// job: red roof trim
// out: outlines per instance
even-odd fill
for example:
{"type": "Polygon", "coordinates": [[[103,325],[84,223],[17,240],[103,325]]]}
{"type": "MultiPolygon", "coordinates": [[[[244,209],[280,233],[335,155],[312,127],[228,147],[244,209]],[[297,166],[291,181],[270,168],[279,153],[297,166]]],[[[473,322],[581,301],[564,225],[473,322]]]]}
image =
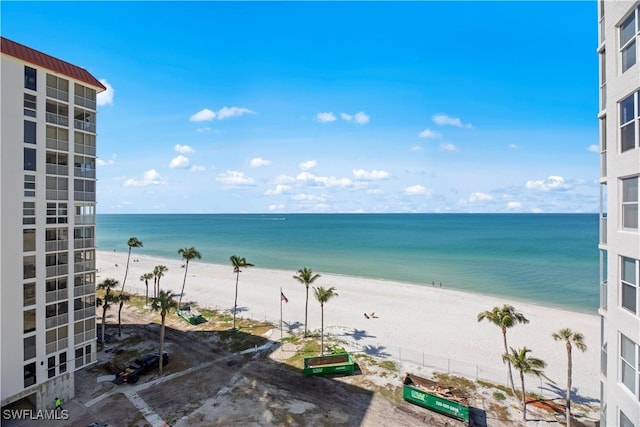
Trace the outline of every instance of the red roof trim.
{"type": "Polygon", "coordinates": [[[99,93],[107,88],[86,70],[82,68],[36,50],[0,36],[0,51],[5,54],[47,69],[85,83],[97,88],[99,93]]]}

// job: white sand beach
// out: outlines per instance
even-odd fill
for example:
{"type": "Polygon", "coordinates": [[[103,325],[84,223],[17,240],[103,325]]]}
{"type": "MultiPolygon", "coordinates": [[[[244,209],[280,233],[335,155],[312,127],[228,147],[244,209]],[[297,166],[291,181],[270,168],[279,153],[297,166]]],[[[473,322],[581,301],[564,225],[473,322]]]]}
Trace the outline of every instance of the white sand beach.
{"type": "MultiPolygon", "coordinates": [[[[515,348],[526,346],[532,350],[532,355],[548,362],[544,373],[557,384],[526,377],[527,390],[549,394],[554,388],[565,389],[567,361],[565,345],[552,339],[552,333],[564,327],[584,334],[587,352],[573,351],[573,385],[578,396],[593,401],[599,397],[599,320],[598,316],[450,289],[389,281],[327,274],[317,271],[323,276],[315,282],[314,286],[335,287],[339,296],[329,301],[324,308],[325,332],[344,341],[352,348],[450,372],[507,384],[506,366],[500,361],[503,345],[500,329],[487,321],[477,322],[477,313],[505,304],[511,304],[528,318],[531,323],[518,325],[507,332],[508,343],[515,348]],[[367,319],[363,313],[373,313],[375,317],[367,319]]],[[[240,274],[238,293],[239,316],[278,323],[280,319],[280,287],[290,302],[281,304],[285,330],[289,326],[301,333],[304,320],[305,287],[291,277],[297,272],[250,267],[240,274]]],[[[236,276],[231,266],[191,261],[189,267],[183,302],[196,302],[201,307],[228,310],[233,308],[236,276]]],[[[177,253],[175,260],[137,255],[134,250],[129,266],[126,290],[144,294],[144,283],[139,280],[141,275],[152,271],[155,265],[166,265],[168,269],[161,281],[161,288],[180,293],[185,270],[177,253]]],[[[128,252],[97,251],[97,283],[107,278],[123,281],[128,252]]],[[[320,307],[310,288],[308,314],[310,330],[319,330],[321,321],[320,307]]],[[[517,372],[513,372],[518,386],[517,372]]]]}

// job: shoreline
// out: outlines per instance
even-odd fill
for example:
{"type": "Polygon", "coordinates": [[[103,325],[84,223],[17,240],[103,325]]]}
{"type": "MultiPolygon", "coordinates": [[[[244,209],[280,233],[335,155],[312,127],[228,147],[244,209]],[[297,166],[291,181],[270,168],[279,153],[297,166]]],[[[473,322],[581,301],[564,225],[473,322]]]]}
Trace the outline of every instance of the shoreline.
{"type": "MultiPolygon", "coordinates": [[[[545,372],[561,390],[566,380],[566,352],[564,343],[552,341],[551,333],[566,327],[583,334],[588,348],[586,352],[574,352],[573,384],[580,396],[599,399],[599,315],[545,306],[534,303],[451,288],[328,273],[316,272],[322,275],[312,286],[335,287],[338,295],[326,303],[324,309],[325,333],[346,341],[368,353],[448,368],[454,371],[474,372],[482,378],[493,378],[495,382],[506,383],[506,367],[501,363],[502,337],[499,328],[487,322],[477,322],[477,313],[510,303],[530,320],[529,324],[517,325],[506,333],[510,345],[517,348],[525,345],[532,350],[532,355],[546,361],[548,366],[545,372]],[[367,318],[362,314],[376,312],[375,318],[367,318]]],[[[280,288],[290,302],[282,304],[283,321],[291,331],[302,332],[304,316],[305,287],[292,278],[298,272],[250,267],[240,274],[238,288],[238,316],[273,322],[278,327],[280,316],[280,288]]],[[[190,261],[183,301],[218,310],[232,310],[236,277],[231,266],[190,261]]],[[[183,262],[177,257],[173,259],[136,254],[134,249],[131,255],[126,290],[134,288],[144,294],[144,284],[138,278],[159,263],[169,268],[161,280],[161,288],[179,294],[184,276],[183,262]]],[[[108,277],[123,281],[128,252],[96,251],[97,283],[108,277]]],[[[309,288],[308,327],[311,331],[320,329],[320,307],[309,288]]],[[[535,378],[527,379],[532,392],[546,387],[535,378]]]]}

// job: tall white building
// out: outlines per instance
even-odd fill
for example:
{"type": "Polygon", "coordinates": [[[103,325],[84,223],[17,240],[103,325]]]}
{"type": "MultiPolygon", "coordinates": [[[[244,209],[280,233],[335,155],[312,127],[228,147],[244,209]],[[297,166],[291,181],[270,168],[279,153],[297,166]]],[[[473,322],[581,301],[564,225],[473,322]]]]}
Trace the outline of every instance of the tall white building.
{"type": "Polygon", "coordinates": [[[52,409],[55,396],[65,400],[74,396],[74,371],[96,361],[95,302],[95,276],[96,94],[106,89],[100,82],[84,69],[2,37],[0,41],[0,227],[0,372],[2,408],[52,409]]]}
{"type": "Polygon", "coordinates": [[[600,164],[601,214],[600,252],[601,256],[600,303],[601,327],[601,426],[640,427],[640,219],[639,215],[640,139],[640,1],[626,1],[598,0],[599,33],[599,67],[600,103],[599,108],[601,160],[600,164]]]}

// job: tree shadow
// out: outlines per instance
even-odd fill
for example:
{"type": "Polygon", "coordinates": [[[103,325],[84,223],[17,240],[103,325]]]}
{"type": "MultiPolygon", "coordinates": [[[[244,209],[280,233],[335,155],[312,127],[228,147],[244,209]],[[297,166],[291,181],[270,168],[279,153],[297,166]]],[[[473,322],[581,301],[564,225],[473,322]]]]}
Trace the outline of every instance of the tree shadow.
{"type": "Polygon", "coordinates": [[[361,340],[365,338],[374,338],[377,336],[369,335],[367,334],[366,330],[361,330],[354,328],[353,332],[348,332],[343,335],[347,336],[352,338],[357,341],[361,340]]]}
{"type": "MultiPolygon", "coordinates": [[[[600,403],[600,399],[579,395],[577,388],[572,388],[571,393],[571,398],[572,402],[583,404],[587,405],[593,403],[600,403]]],[[[566,399],[566,390],[559,387],[553,384],[549,383],[545,383],[545,387],[541,387],[541,390],[549,391],[555,394],[562,399],[566,399]]]]}
{"type": "MultiPolygon", "coordinates": [[[[235,310],[235,314],[237,315],[238,313],[247,312],[249,311],[248,307],[242,307],[238,306],[235,310]]],[[[234,315],[234,309],[233,307],[227,310],[230,314],[234,315]]]]}
{"type": "Polygon", "coordinates": [[[296,330],[301,329],[303,325],[301,322],[297,321],[293,322],[289,322],[283,321],[283,323],[287,329],[288,332],[290,333],[296,330]]]}
{"type": "Polygon", "coordinates": [[[363,347],[363,352],[368,355],[382,357],[389,357],[392,355],[391,354],[384,351],[383,350],[387,347],[383,346],[379,346],[367,345],[363,347]]]}

